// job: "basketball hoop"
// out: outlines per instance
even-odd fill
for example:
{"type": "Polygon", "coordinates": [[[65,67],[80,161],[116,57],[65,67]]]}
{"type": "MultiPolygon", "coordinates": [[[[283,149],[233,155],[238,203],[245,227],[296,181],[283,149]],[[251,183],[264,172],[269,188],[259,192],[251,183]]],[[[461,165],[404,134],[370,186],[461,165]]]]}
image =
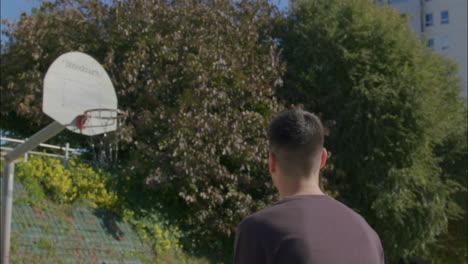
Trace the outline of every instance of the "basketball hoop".
{"type": "Polygon", "coordinates": [[[127,112],[118,109],[100,108],[97,108],[93,109],[87,110],[83,113],[89,118],[94,118],[106,120],[119,120],[123,119],[127,116],[127,112]],[[106,115],[106,113],[111,113],[111,115],[106,115]]]}
{"type": "MultiPolygon", "coordinates": [[[[118,109],[102,108],[96,108],[94,109],[85,110],[83,114],[76,117],[76,127],[81,131],[85,130],[92,127],[98,127],[105,128],[109,126],[116,126],[116,129],[121,121],[127,117],[127,112],[118,109]],[[97,120],[91,124],[87,121],[93,119],[97,120]]],[[[108,131],[104,131],[104,133],[108,131]]]]}
{"type": "Polygon", "coordinates": [[[120,135],[119,127],[124,121],[128,115],[127,112],[122,110],[109,108],[97,108],[84,111],[84,113],[76,118],[76,127],[84,134],[87,130],[98,129],[102,132],[102,134],[89,137],[89,143],[92,151],[94,163],[101,167],[111,167],[117,162],[118,158],[120,135]],[[108,129],[111,131],[116,131],[116,133],[108,134],[108,129]]]}

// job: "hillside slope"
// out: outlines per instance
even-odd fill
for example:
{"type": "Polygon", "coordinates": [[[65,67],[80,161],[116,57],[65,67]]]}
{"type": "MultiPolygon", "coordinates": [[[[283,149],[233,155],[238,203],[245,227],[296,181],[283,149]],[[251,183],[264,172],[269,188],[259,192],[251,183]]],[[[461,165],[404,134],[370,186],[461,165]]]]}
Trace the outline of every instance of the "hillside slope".
{"type": "Polygon", "coordinates": [[[14,192],[13,214],[12,218],[11,263],[104,263],[108,264],[115,263],[153,263],[155,256],[150,245],[144,244],[129,224],[119,220],[113,213],[100,209],[92,209],[85,204],[69,206],[58,205],[51,202],[35,206],[27,192],[20,183],[16,182],[14,192]]]}

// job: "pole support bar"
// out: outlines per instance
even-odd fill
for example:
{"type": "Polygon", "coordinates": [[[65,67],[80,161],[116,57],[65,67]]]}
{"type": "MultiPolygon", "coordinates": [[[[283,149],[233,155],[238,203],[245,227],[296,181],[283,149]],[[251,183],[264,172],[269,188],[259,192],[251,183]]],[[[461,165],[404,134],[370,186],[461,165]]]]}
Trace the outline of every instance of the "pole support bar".
{"type": "Polygon", "coordinates": [[[10,163],[23,155],[28,151],[33,149],[43,142],[49,139],[57,134],[62,131],[66,127],[55,121],[49,125],[33,135],[33,136],[23,143],[15,148],[4,156],[6,163],[10,163]]]}

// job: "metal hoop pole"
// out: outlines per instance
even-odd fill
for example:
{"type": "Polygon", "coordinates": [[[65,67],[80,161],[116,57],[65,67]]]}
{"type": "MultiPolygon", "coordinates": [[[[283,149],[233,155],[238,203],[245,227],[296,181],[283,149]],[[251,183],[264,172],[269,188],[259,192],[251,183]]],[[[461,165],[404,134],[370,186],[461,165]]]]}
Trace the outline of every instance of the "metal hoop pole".
{"type": "Polygon", "coordinates": [[[54,136],[64,129],[66,127],[55,121],[38,132],[26,141],[9,152],[4,156],[5,160],[5,168],[2,185],[1,222],[1,256],[2,264],[8,264],[10,255],[10,245],[11,223],[12,210],[13,190],[14,166],[14,161],[28,151],[54,136]]]}
{"type": "Polygon", "coordinates": [[[11,223],[12,210],[13,190],[14,162],[10,162],[5,164],[4,173],[2,181],[2,199],[1,222],[1,264],[8,264],[10,256],[10,245],[11,223]]]}

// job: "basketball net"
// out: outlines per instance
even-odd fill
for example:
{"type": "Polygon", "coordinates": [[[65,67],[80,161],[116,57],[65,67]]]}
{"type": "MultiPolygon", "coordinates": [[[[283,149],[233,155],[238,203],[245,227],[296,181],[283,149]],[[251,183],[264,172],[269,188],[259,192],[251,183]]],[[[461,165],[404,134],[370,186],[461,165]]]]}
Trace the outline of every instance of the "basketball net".
{"type": "Polygon", "coordinates": [[[124,124],[127,116],[127,113],[117,109],[91,109],[76,118],[76,126],[81,130],[88,128],[89,121],[92,119],[99,119],[99,126],[102,126],[104,133],[88,137],[88,142],[92,155],[93,163],[99,167],[104,167],[109,168],[117,165],[119,148],[119,142],[122,138],[120,127],[124,124]],[[113,127],[115,123],[117,127],[117,130],[107,132],[107,128],[113,127]]]}

